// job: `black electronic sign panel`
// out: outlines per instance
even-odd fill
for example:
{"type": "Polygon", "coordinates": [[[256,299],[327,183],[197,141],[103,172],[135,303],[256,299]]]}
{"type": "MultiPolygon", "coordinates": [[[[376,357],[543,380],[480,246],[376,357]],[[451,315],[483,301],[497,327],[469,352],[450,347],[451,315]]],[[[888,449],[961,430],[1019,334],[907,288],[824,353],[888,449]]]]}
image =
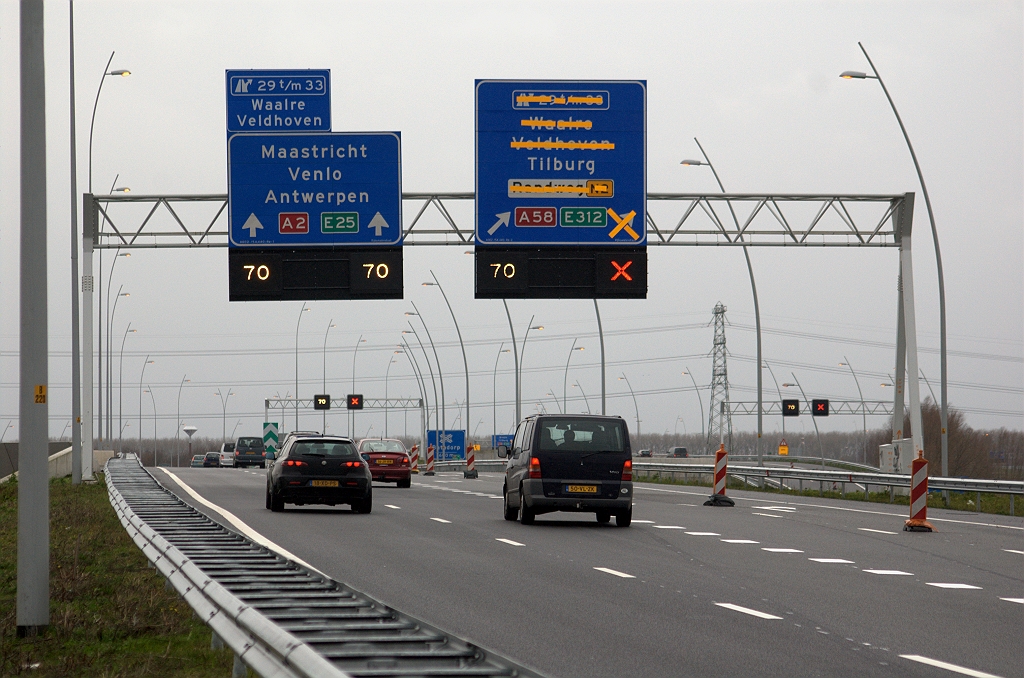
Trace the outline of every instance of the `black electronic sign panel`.
{"type": "Polygon", "coordinates": [[[782,416],[799,416],[799,400],[793,399],[782,399],[782,416]]]}
{"type": "Polygon", "coordinates": [[[347,394],[347,409],[352,410],[362,410],[364,407],[364,400],[362,394],[347,394]]]}
{"type": "Polygon", "coordinates": [[[476,275],[475,298],[480,299],[519,298],[547,298],[551,299],[572,298],[647,298],[647,247],[476,247],[476,275]]]}
{"type": "Polygon", "coordinates": [[[825,417],[829,416],[830,412],[829,399],[813,399],[811,404],[812,406],[812,416],[818,416],[825,417]]]}
{"type": "Polygon", "coordinates": [[[318,394],[314,396],[314,410],[330,410],[331,400],[329,394],[318,394]]]}
{"type": "Polygon", "coordinates": [[[349,248],[261,249],[229,248],[229,301],[388,299],[403,299],[403,256],[402,247],[380,248],[357,247],[349,248]]]}

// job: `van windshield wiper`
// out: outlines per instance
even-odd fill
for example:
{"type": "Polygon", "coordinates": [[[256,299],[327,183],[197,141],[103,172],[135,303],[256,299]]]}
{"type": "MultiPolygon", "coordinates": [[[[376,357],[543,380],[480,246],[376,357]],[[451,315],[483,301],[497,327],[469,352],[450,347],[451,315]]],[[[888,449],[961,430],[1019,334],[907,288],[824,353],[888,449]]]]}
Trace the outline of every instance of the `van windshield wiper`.
{"type": "Polygon", "coordinates": [[[581,455],[581,459],[585,459],[597,454],[607,453],[609,452],[613,452],[613,450],[599,450],[601,451],[597,451],[581,455]]]}

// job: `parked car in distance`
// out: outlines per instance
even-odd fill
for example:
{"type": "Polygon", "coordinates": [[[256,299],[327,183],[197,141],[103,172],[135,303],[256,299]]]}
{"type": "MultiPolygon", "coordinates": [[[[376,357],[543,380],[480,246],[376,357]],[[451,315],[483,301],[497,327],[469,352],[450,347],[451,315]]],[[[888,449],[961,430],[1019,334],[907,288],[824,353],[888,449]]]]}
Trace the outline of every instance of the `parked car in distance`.
{"type": "Polygon", "coordinates": [[[638,451],[638,456],[643,457],[652,457],[652,451],[649,449],[643,449],[638,451]]]}
{"type": "Polygon", "coordinates": [[[220,467],[220,453],[215,451],[208,452],[203,456],[203,460],[202,467],[220,467]]]}
{"type": "Polygon", "coordinates": [[[328,505],[347,504],[357,513],[370,513],[372,509],[372,485],[369,467],[361,457],[351,439],[331,436],[293,436],[289,438],[278,455],[270,450],[267,455],[269,463],[266,488],[266,507],[275,512],[283,511],[286,503],[299,505],[312,504],[324,504],[328,505]]]}
{"type": "Polygon", "coordinates": [[[608,523],[614,514],[618,527],[627,527],[631,524],[633,491],[631,450],[626,423],[621,417],[590,415],[542,415],[529,416],[519,424],[511,448],[501,445],[498,449],[498,457],[510,458],[506,468],[503,495],[504,518],[509,521],[518,519],[524,525],[532,524],[537,515],[558,511],[595,513],[598,523],[608,523]]]}
{"type": "Polygon", "coordinates": [[[234,466],[242,468],[253,465],[257,465],[261,468],[265,468],[265,449],[262,437],[239,437],[234,444],[234,466]]]}
{"type": "Polygon", "coordinates": [[[381,482],[395,482],[399,488],[411,488],[411,460],[403,444],[399,439],[362,439],[358,445],[358,450],[361,456],[368,464],[373,480],[381,482]]]}
{"type": "Polygon", "coordinates": [[[688,452],[686,447],[681,447],[677,446],[669,449],[666,456],[670,457],[683,458],[688,457],[688,452]]]}
{"type": "Polygon", "coordinates": [[[199,454],[193,456],[190,463],[190,467],[196,468],[196,467],[200,468],[204,467],[204,465],[206,454],[199,454]]]}

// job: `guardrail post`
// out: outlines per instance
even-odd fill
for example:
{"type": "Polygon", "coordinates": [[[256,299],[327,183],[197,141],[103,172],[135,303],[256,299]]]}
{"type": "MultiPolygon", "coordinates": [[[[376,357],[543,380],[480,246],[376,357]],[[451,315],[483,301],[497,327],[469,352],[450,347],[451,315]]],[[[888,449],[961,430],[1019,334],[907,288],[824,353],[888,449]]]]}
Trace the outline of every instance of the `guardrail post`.
{"type": "Polygon", "coordinates": [[[234,657],[232,671],[232,678],[247,678],[247,669],[244,663],[237,654],[234,657]]]}
{"type": "Polygon", "coordinates": [[[220,650],[224,648],[224,643],[222,639],[218,635],[216,632],[213,632],[211,636],[211,650],[220,650]]]}

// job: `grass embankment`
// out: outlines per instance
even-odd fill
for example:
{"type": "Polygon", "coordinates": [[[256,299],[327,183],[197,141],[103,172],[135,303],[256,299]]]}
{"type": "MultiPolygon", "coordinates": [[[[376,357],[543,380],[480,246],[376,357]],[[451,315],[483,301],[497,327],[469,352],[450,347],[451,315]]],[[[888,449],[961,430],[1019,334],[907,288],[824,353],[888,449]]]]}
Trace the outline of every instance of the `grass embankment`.
{"type": "Polygon", "coordinates": [[[63,676],[216,676],[220,678],[230,675],[233,658],[229,650],[210,650],[211,633],[174,590],[165,589],[163,577],[148,567],[146,558],[126,534],[110,505],[104,483],[72,486],[69,479],[58,479],[50,483],[51,526],[50,531],[50,624],[46,633],[34,638],[16,638],[17,481],[0,484],[0,675],[63,676]]]}
{"type": "MultiPolygon", "coordinates": [[[[828,488],[823,493],[819,491],[817,481],[804,481],[805,488],[801,491],[787,488],[784,492],[770,486],[762,489],[749,485],[730,477],[727,483],[727,489],[752,491],[787,496],[844,499],[858,501],[865,501],[865,493],[861,491],[850,491],[851,484],[847,485],[848,490],[844,497],[838,483],[835,490],[828,488]]],[[[978,494],[971,492],[949,492],[949,506],[947,506],[940,492],[931,491],[928,498],[928,508],[944,508],[963,511],[978,512],[978,494]]],[[[981,513],[1010,515],[1010,495],[980,493],[981,513]]],[[[710,484],[693,479],[682,480],[655,472],[647,475],[634,475],[635,481],[661,484],[706,487],[710,488],[710,484]]],[[[869,493],[866,501],[871,502],[909,506],[909,496],[897,494],[891,498],[888,487],[869,493]]],[[[1020,516],[1024,511],[1024,500],[1018,497],[1014,505],[1014,515],[1020,516]]]]}

